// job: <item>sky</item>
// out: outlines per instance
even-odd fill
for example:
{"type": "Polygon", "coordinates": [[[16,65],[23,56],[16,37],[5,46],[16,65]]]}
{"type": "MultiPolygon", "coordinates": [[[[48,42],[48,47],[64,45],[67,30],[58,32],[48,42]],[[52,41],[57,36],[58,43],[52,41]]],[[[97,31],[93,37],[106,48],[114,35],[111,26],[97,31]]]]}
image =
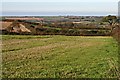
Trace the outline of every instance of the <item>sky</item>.
{"type": "Polygon", "coordinates": [[[2,2],[118,2],[120,0],[2,0],[2,2]]]}
{"type": "Polygon", "coordinates": [[[56,15],[54,16],[63,15],[73,15],[77,16],[86,15],[96,15],[94,16],[99,15],[109,15],[114,14],[112,15],[117,15],[118,11],[118,1],[120,0],[81,0],[83,1],[79,0],[2,0],[2,4],[1,3],[0,5],[2,5],[2,10],[1,8],[0,10],[2,13],[2,15],[10,15],[17,16],[15,15],[31,16],[29,15],[38,16],[52,16],[56,15]]]}

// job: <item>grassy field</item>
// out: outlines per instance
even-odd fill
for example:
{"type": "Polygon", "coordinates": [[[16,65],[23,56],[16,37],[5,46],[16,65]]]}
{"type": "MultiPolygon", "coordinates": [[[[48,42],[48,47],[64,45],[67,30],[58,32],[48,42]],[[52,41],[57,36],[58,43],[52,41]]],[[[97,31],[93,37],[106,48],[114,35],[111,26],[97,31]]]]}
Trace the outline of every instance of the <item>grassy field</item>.
{"type": "Polygon", "coordinates": [[[52,36],[46,35],[48,36],[29,36],[11,35],[6,35],[2,36],[2,60],[3,58],[2,64],[2,68],[3,72],[2,77],[5,78],[116,78],[118,75],[118,68],[117,64],[118,60],[117,44],[115,40],[111,37],[106,37],[98,36],[100,37],[90,36],[86,37],[82,36],[52,36]]]}

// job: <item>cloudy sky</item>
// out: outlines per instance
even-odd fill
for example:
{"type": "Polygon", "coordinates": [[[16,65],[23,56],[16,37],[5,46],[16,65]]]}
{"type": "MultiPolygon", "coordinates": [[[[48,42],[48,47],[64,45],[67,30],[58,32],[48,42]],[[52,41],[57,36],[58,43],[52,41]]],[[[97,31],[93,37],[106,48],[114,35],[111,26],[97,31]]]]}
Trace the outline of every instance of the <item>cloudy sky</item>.
{"type": "Polygon", "coordinates": [[[30,15],[43,16],[47,15],[45,16],[60,15],[96,15],[94,16],[99,15],[108,15],[110,14],[117,15],[118,11],[118,1],[120,0],[82,0],[84,1],[78,0],[3,0],[2,3],[2,15],[23,15],[25,16],[30,15]]]}

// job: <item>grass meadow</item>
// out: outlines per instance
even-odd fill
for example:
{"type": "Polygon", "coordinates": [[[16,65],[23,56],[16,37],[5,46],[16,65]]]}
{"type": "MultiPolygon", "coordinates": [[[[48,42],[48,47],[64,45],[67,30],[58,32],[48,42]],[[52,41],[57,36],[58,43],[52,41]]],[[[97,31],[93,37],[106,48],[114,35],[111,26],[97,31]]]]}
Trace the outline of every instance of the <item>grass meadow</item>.
{"type": "Polygon", "coordinates": [[[43,36],[17,35],[2,35],[2,78],[117,78],[118,76],[118,47],[117,43],[112,37],[106,36],[70,36],[50,35],[43,36]]]}

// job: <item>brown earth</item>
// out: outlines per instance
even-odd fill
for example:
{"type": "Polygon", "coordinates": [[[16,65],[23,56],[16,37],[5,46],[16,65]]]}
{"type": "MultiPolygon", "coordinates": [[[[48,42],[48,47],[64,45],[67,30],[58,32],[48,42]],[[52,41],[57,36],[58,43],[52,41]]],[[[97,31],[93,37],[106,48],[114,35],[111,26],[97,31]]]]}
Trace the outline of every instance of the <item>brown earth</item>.
{"type": "Polygon", "coordinates": [[[0,30],[5,29],[10,25],[13,23],[11,22],[6,22],[0,21],[0,30]]]}

